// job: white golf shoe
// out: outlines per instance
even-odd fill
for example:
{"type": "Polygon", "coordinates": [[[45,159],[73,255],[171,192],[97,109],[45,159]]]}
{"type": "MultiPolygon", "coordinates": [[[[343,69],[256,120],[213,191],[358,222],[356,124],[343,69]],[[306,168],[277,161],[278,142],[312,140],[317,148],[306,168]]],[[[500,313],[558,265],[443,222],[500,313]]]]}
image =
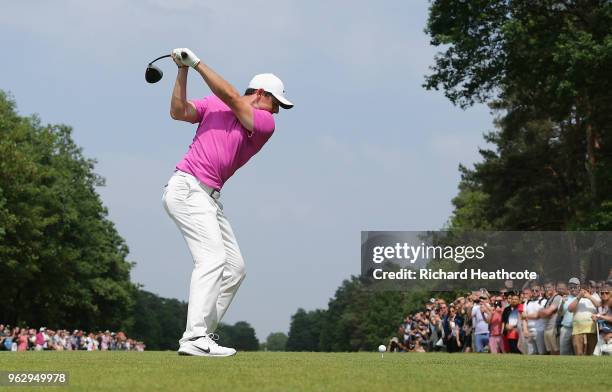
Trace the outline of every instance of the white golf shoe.
{"type": "Polygon", "coordinates": [[[216,343],[214,337],[218,338],[218,336],[211,333],[206,336],[199,337],[181,344],[178,351],[178,355],[202,356],[213,357],[224,357],[236,355],[236,349],[221,346],[216,343]]]}

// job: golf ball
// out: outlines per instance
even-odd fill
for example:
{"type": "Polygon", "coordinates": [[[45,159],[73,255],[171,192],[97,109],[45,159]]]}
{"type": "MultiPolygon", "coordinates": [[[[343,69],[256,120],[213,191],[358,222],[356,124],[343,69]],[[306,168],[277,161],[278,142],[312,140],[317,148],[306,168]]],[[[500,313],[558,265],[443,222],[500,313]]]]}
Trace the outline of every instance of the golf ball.
{"type": "Polygon", "coordinates": [[[386,347],[385,345],[381,345],[378,347],[378,351],[381,353],[384,353],[386,351],[386,347]]]}

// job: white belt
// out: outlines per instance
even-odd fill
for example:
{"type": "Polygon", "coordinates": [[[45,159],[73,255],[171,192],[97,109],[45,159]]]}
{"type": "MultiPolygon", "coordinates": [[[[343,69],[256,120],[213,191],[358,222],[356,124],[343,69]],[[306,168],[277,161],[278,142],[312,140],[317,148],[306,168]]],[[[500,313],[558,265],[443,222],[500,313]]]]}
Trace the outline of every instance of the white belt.
{"type": "Polygon", "coordinates": [[[188,173],[179,170],[175,170],[175,173],[180,173],[181,175],[185,175],[190,177],[194,179],[207,194],[211,197],[216,200],[220,198],[221,195],[219,190],[217,190],[211,187],[200,181],[194,176],[188,173]]]}

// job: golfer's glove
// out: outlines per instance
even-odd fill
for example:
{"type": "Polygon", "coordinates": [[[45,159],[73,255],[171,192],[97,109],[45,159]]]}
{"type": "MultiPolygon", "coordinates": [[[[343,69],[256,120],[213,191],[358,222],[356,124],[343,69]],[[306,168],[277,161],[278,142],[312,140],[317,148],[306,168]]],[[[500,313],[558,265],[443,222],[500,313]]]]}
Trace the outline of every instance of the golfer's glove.
{"type": "Polygon", "coordinates": [[[196,67],[200,60],[190,49],[186,48],[178,48],[173,50],[173,54],[175,54],[175,57],[181,61],[184,65],[192,67],[196,67]]]}

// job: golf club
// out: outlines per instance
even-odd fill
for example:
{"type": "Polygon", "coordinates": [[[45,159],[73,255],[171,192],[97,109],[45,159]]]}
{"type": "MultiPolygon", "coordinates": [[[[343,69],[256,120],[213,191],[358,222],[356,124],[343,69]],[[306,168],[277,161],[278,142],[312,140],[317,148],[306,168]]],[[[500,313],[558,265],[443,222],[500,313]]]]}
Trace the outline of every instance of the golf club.
{"type": "MultiPolygon", "coordinates": [[[[164,55],[157,58],[150,62],[147,67],[145,73],[145,80],[149,83],[156,83],[162,79],[163,75],[162,70],[153,64],[155,62],[159,60],[165,58],[172,56],[168,54],[169,55],[164,55]]],[[[181,57],[186,58],[188,53],[181,52],[181,57]]]]}

